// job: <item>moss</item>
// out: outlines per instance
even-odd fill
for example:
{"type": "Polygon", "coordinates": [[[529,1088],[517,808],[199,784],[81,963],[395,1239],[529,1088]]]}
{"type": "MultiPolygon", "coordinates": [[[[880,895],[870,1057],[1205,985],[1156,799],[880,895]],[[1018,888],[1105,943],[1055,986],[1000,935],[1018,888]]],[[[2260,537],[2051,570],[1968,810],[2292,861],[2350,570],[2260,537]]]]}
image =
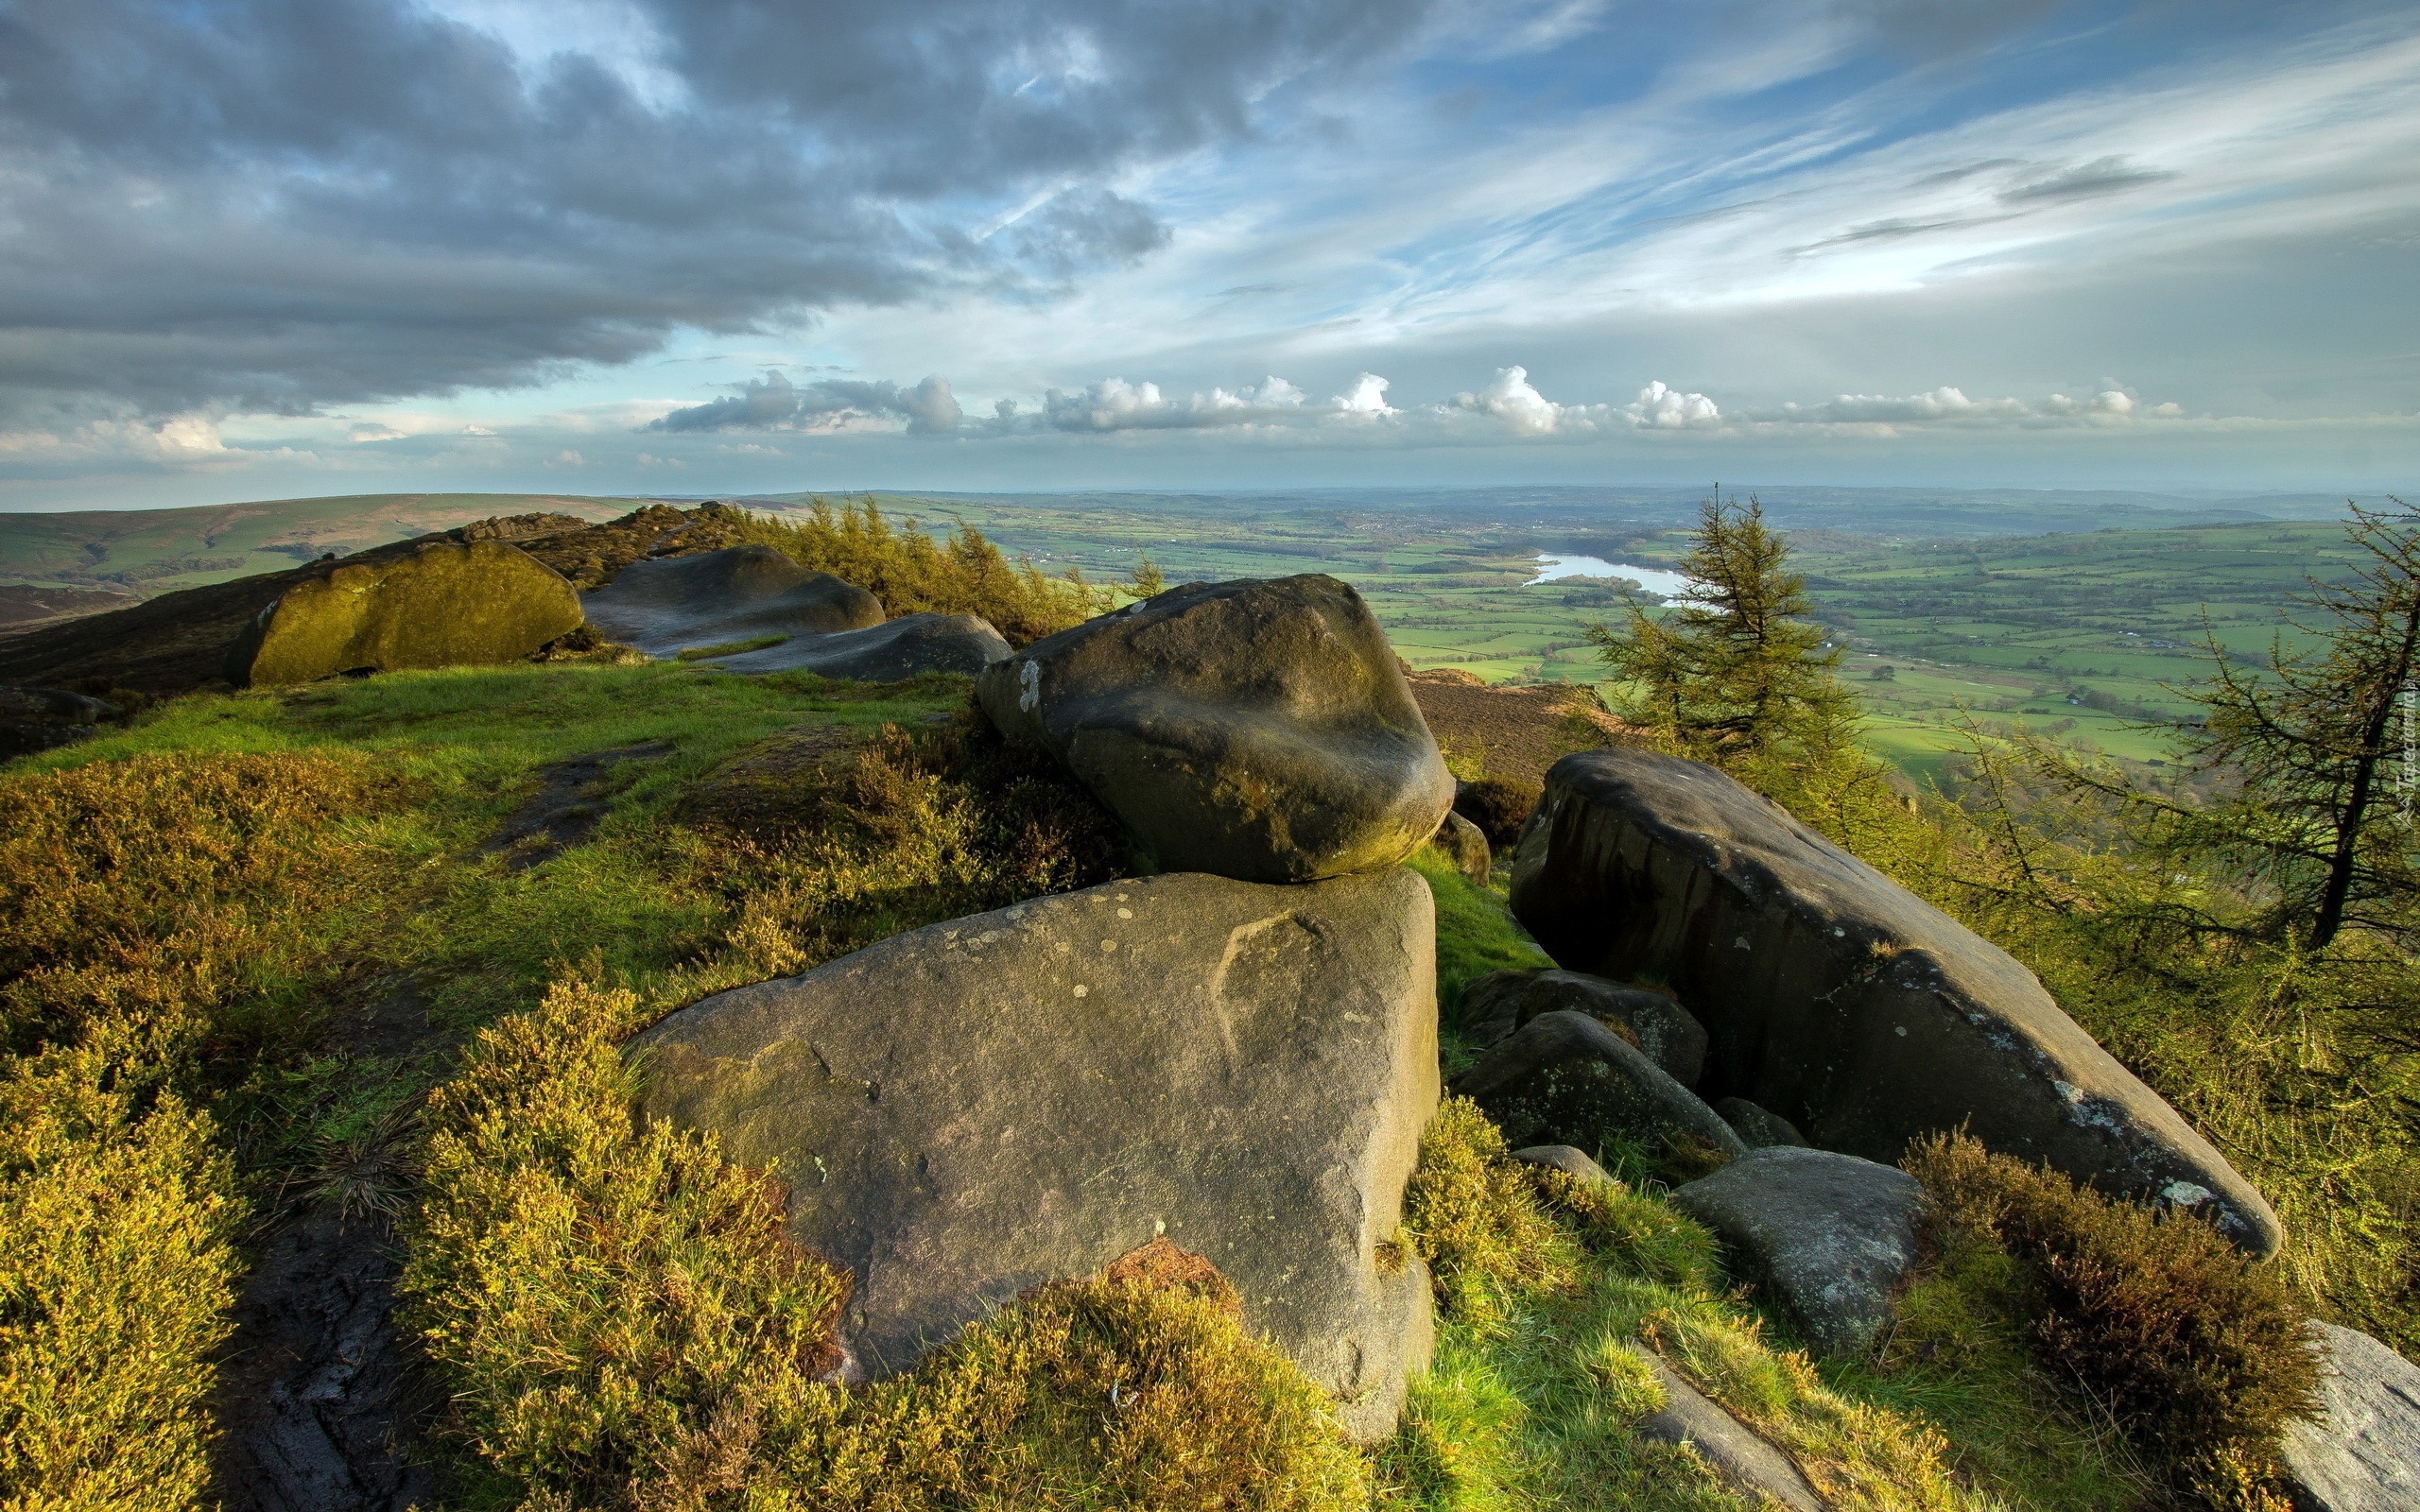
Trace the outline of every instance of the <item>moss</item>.
{"type": "Polygon", "coordinates": [[[341,563],[286,589],[233,650],[227,675],[236,684],[269,686],[306,682],[360,668],[382,671],[512,662],[581,627],[582,615],[577,593],[561,576],[517,548],[498,541],[436,541],[388,559],[341,563]]]}

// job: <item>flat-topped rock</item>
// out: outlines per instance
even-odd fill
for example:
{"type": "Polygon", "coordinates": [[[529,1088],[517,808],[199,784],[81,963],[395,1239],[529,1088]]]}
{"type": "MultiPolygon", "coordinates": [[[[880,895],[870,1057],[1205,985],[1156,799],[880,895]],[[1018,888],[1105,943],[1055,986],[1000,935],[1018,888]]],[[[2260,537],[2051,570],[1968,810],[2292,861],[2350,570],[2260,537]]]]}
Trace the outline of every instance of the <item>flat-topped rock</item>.
{"type": "Polygon", "coordinates": [[[1037,642],[983,672],[977,690],[985,712],[1008,737],[1049,750],[1129,826],[1163,867],[1264,882],[1296,882],[1393,865],[1435,833],[1453,799],[1453,782],[1392,650],[1359,594],[1335,577],[1311,576],[1184,586],[1037,642]]]}
{"type": "Polygon", "coordinates": [[[804,669],[828,678],[865,681],[897,681],[927,673],[977,674],[986,666],[1011,654],[1010,644],[989,622],[973,614],[910,614],[862,629],[793,636],[780,644],[752,651],[705,660],[707,664],[744,674],[804,669]]]}
{"type": "Polygon", "coordinates": [[[227,652],[226,679],[239,686],[287,685],[350,672],[377,672],[500,663],[523,659],[582,623],[579,597],[566,579],[515,546],[499,541],[458,541],[437,539],[308,569],[257,613],[227,652]]]}
{"type": "Polygon", "coordinates": [[[2299,1512],[2407,1512],[2420,1505],[2420,1367],[2371,1335],[2331,1324],[2312,1324],[2326,1359],[2320,1386],[2322,1413],[2317,1421],[2294,1420],[2288,1425],[2283,1456],[2292,1499],[2299,1512]]]}
{"type": "Polygon", "coordinates": [[[1922,1188],[1908,1173],[1849,1155],[1815,1149],[1772,1146],[1752,1150],[1721,1170],[1674,1190],[1670,1201],[1719,1235],[1733,1277],[1754,1285],[1792,1320],[1818,1355],[1854,1357],[1869,1351],[1893,1316],[1894,1294],[1918,1259],[1917,1224],[1925,1204],[1922,1188]]]}
{"type": "Polygon", "coordinates": [[[2014,959],[1712,766],[1641,750],[1611,749],[1568,756],[1556,765],[1512,862],[1513,912],[1564,968],[1613,977],[1652,973],[1695,1005],[1710,1035],[1705,1091],[1748,1098],[1797,1126],[1813,1144],[1893,1164],[1914,1137],[1964,1126],[1992,1149],[2052,1166],[2109,1193],[2195,1208],[2247,1251],[2265,1256],[2280,1243],[2277,1219],[2266,1201],[2205,1140],[2062,1012],[2037,980],[2014,959]]]}
{"type": "Polygon", "coordinates": [[[723,992],[671,1016],[638,1039],[648,1113],[717,1133],[729,1156],[787,1181],[790,1237],[851,1268],[857,1285],[841,1323],[843,1342],[869,1375],[894,1373],[1030,1285],[1092,1273],[1159,1236],[1209,1260],[1241,1295],[1245,1320],[1339,1398],[1347,1430],[1367,1440],[1391,1431],[1409,1372],[1425,1367],[1430,1337],[1428,1281],[1397,1239],[1402,1192],[1438,1097],[1431,897],[1416,873],[1394,869],[1305,885],[1272,886],[1179,873],[1050,897],[903,935],[802,975],[723,992]]]}
{"type": "Polygon", "coordinates": [[[828,574],[809,572],[771,546],[748,545],[631,562],[604,586],[582,596],[588,621],[608,637],[659,657],[776,636],[797,638],[864,629],[884,623],[884,610],[873,594],[828,574]]]}

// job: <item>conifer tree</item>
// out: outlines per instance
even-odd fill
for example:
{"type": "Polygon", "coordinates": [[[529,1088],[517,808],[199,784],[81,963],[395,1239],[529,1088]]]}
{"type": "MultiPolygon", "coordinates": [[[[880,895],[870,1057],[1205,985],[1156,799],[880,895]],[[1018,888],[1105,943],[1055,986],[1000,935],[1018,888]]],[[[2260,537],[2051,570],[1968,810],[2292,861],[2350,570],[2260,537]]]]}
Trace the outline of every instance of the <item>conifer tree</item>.
{"type": "Polygon", "coordinates": [[[1836,679],[1841,655],[1815,623],[1802,575],[1789,571],[1787,543],[1766,526],[1755,496],[1744,507],[1718,496],[1702,503],[1695,546],[1679,569],[1690,583],[1672,610],[1658,618],[1632,602],[1621,628],[1593,624],[1587,630],[1619,684],[1612,698],[1615,712],[1675,752],[1739,770],[1769,789],[1780,770],[1828,764],[1849,747],[1858,713],[1856,699],[1836,679]]]}
{"type": "Polygon", "coordinates": [[[2346,535],[2364,556],[2348,580],[2328,585],[2314,579],[2301,604],[2317,617],[2292,620],[2275,637],[2267,668],[2246,669],[2210,638],[2211,675],[2185,692],[2204,709],[2204,720],[2181,732],[2188,765],[2221,782],[2221,799],[2204,807],[2161,804],[2171,823],[2164,842],[2172,850],[2198,847],[2236,860],[2274,900],[2275,923],[2314,951],[2325,948],[2348,923],[2410,934],[2420,872],[2414,866],[2413,744],[2415,662],[2420,662],[2420,515],[2397,500],[2387,511],[2356,507],[2346,535]]]}

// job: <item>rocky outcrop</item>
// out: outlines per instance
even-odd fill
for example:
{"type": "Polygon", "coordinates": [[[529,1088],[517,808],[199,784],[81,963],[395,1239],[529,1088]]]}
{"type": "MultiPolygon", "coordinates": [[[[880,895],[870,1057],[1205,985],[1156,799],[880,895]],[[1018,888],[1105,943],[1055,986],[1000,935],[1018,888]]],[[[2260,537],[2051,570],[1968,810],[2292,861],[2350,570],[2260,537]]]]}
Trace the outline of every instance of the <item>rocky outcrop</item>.
{"type": "Polygon", "coordinates": [[[1514,913],[1561,965],[1614,977],[1651,972],[1698,1007],[1712,1039],[1704,1085],[1712,1093],[1743,1096],[1784,1116],[1816,1144],[1892,1163],[1915,1136],[1964,1126],[1994,1150],[2049,1164],[2105,1191],[2197,1209],[2251,1253],[2273,1253],[2280,1238],[2273,1210],[2212,1146],[2066,1016],[2029,971],[2001,952],[1711,766],[1639,750],[1598,750],[1560,761],[1515,854],[1511,893],[1514,913]]]}
{"type": "Polygon", "coordinates": [[[2326,1356],[2320,1392],[2323,1413],[2319,1421],[2293,1420],[2288,1427],[2283,1457],[2292,1500],[2299,1512],[2406,1512],[2420,1505],[2420,1367],[2379,1341],[2357,1331],[2323,1323],[2313,1324],[2326,1356]]]}
{"type": "Polygon", "coordinates": [[[1642,1438],[1688,1448],[1725,1484],[1754,1501],[1797,1512],[1828,1512],[1828,1507],[1788,1454],[1749,1428],[1686,1381],[1643,1345],[1634,1341],[1625,1347],[1643,1359],[1665,1398],[1665,1406],[1637,1423],[1634,1431],[1642,1438]]]}
{"type": "Polygon", "coordinates": [[[103,700],[62,689],[0,687],[0,761],[87,739],[121,717],[118,708],[103,700]]]}
{"type": "Polygon", "coordinates": [[[1904,1172],[1848,1155],[1775,1145],[1752,1151],[1721,1170],[1674,1190],[1672,1204],[1715,1230],[1734,1278],[1752,1283],[1789,1316],[1818,1355],[1849,1358],[1869,1352],[1893,1316],[1894,1293],[1918,1259],[1917,1224],[1925,1201],[1918,1182],[1904,1172]]]}
{"type": "Polygon", "coordinates": [[[1450,804],[1454,785],[1382,632],[1357,592],[1337,578],[1316,576],[1184,586],[1040,641],[986,670],[977,683],[982,708],[1008,737],[1049,749],[1135,833],[1163,867],[1263,882],[1298,882],[1386,866],[1402,859],[1434,833],[1450,804]]]}
{"type": "Polygon", "coordinates": [[[1564,1144],[1550,1144],[1526,1147],[1512,1151],[1509,1158],[1515,1161],[1561,1171],[1586,1182],[1600,1184],[1613,1184],[1615,1179],[1590,1156],[1575,1146],[1564,1144]]]}
{"type": "Polygon", "coordinates": [[[884,624],[884,610],[873,594],[827,574],[809,572],[771,546],[743,546],[631,562],[606,585],[583,595],[588,621],[610,638],[659,657],[776,637],[798,639],[862,629],[884,624]]]}
{"type": "Polygon", "coordinates": [[[1350,1432],[1382,1437],[1400,1408],[1406,1373],[1425,1366],[1431,1326],[1426,1278],[1397,1234],[1402,1192],[1437,1098],[1432,904],[1422,879],[1401,868],[1286,888],[1188,873],[1108,885],[910,932],[804,974],[724,992],[673,1015],[637,1040],[648,1113],[718,1134],[726,1153],[788,1182],[790,1236],[855,1273],[841,1336],[860,1370],[886,1376],[1032,1284],[1092,1273],[1159,1236],[1209,1260],[1240,1293],[1246,1321],[1339,1398],[1350,1432]]]}
{"type": "Polygon", "coordinates": [[[744,674],[804,669],[832,679],[876,682],[898,681],[926,673],[977,674],[988,664],[1011,655],[1010,644],[988,621],[972,614],[917,613],[865,628],[836,633],[796,635],[773,646],[706,660],[707,664],[744,674]]]}
{"type": "Polygon", "coordinates": [[[1466,1040],[1479,1047],[1498,1043],[1542,1013],[1557,1011],[1583,1012],[1616,1029],[1682,1086],[1695,1088],[1703,1073],[1709,1037],[1701,1022],[1669,995],[1573,971],[1528,969],[1493,971],[1465,984],[1461,1001],[1460,1026],[1466,1040]]]}
{"type": "Polygon", "coordinates": [[[578,595],[562,576],[510,544],[490,541],[468,543],[431,540],[397,554],[326,564],[288,586],[258,613],[227,654],[226,678],[237,685],[287,685],[344,673],[498,663],[523,659],[582,622],[578,595]]]}
{"type": "Polygon", "coordinates": [[[1723,1159],[1744,1155],[1748,1149],[1727,1124],[1614,1029],[1588,1014],[1558,1010],[1538,1016],[1455,1078],[1452,1090],[1474,1100],[1501,1126],[1510,1144],[1565,1143],[1595,1150],[1617,1136],[1651,1145],[1694,1145],[1723,1159]]]}

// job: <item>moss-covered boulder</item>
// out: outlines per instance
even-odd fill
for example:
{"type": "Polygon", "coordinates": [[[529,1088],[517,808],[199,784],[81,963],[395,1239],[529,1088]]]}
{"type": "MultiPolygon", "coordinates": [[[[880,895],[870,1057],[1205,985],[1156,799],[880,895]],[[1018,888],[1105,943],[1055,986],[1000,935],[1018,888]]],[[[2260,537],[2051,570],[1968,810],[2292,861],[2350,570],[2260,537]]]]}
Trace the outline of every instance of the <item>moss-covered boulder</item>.
{"type": "Polygon", "coordinates": [[[1269,886],[1190,873],[1115,883],[909,932],[804,974],[719,993],[671,1016],[634,1041],[649,1114],[716,1134],[728,1156],[786,1182],[789,1236],[851,1269],[856,1285],[838,1327],[858,1369],[876,1378],[897,1372],[1031,1286],[1092,1273],[1160,1236],[1211,1261],[1240,1295],[1245,1321],[1337,1398],[1346,1430],[1363,1440],[1386,1435],[1430,1346],[1428,1279],[1397,1233],[1403,1194],[1438,1095],[1432,899],[1419,875],[1396,868],[1300,886],[1269,886]]]}
{"type": "Polygon", "coordinates": [[[226,677],[238,686],[294,684],[341,673],[497,663],[519,660],[582,624],[578,594],[562,576],[510,544],[492,540],[467,543],[433,540],[379,559],[333,563],[285,589],[239,635],[228,657],[226,677]]]}
{"type": "Polygon", "coordinates": [[[1297,882],[1392,865],[1431,836],[1451,805],[1455,785],[1383,632],[1356,591],[1333,576],[1310,576],[1184,586],[1037,642],[983,672],[977,688],[985,712],[1010,738],[1049,749],[1138,835],[1164,867],[1261,882],[1297,882]]]}
{"type": "Polygon", "coordinates": [[[1915,1138],[1964,1126],[1993,1150],[2048,1165],[2109,1193],[2199,1211],[2243,1248],[2265,1256],[2280,1244],[2278,1218],[2258,1192],[2181,1116],[2073,1022],[2022,964],[1720,771],[1702,764],[1634,748],[1569,755],[1551,768],[1543,801],[1522,836],[1512,868],[1512,911],[1564,968],[1616,978],[1655,977],[1691,1004],[1711,1036],[1702,1091],[1710,1097],[1743,1096],[1783,1116],[1817,1146],[1895,1163],[1915,1138]]]}

